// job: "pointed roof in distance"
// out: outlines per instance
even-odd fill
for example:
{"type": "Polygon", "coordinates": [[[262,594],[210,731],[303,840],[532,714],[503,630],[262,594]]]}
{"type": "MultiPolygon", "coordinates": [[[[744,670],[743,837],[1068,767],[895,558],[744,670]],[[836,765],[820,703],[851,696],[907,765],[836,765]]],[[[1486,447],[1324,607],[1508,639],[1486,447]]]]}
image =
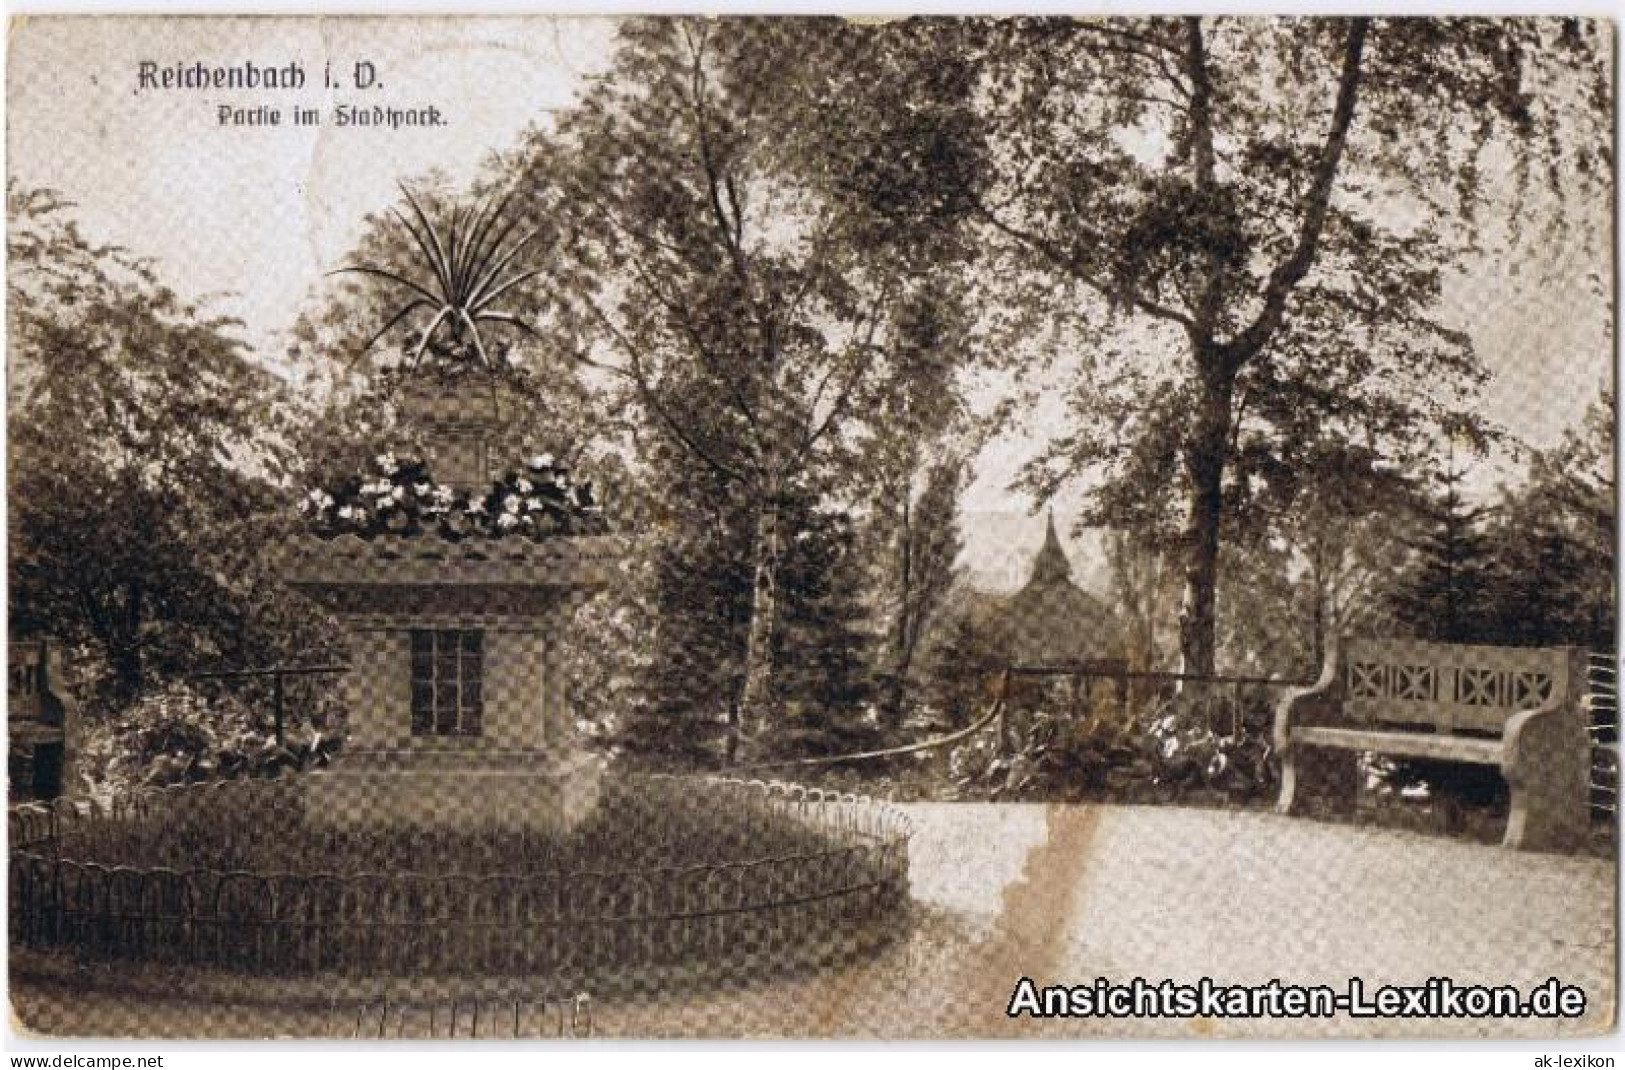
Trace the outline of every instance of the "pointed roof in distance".
{"type": "Polygon", "coordinates": [[[1071,582],[1072,574],[1070,563],[1060,543],[1055,526],[1053,508],[1048,511],[1045,541],[1035,558],[1027,586],[1054,586],[1071,582]]]}

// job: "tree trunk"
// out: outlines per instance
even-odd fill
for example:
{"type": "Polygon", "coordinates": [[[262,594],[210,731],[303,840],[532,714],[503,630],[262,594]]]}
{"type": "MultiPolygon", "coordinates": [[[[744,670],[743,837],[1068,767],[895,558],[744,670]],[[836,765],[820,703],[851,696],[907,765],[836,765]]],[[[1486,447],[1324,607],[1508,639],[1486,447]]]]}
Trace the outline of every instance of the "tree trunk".
{"type": "Polygon", "coordinates": [[[131,642],[114,648],[109,652],[114,672],[116,693],[119,699],[126,701],[134,699],[140,693],[143,671],[141,650],[138,644],[131,642]]]}
{"type": "Polygon", "coordinates": [[[1150,672],[1155,667],[1156,655],[1156,609],[1155,598],[1157,590],[1154,585],[1150,590],[1142,624],[1139,646],[1139,663],[1133,667],[1141,671],[1150,672]]]}
{"type": "Polygon", "coordinates": [[[727,721],[727,733],[723,763],[725,767],[732,767],[737,763],[739,746],[740,724],[739,696],[735,695],[729,703],[727,721]]]}
{"type": "Polygon", "coordinates": [[[1312,659],[1312,665],[1317,669],[1325,663],[1326,637],[1325,607],[1324,600],[1317,590],[1314,610],[1312,659]]]}
{"type": "Polygon", "coordinates": [[[1233,376],[1203,375],[1202,391],[1192,435],[1184,451],[1184,463],[1190,487],[1184,539],[1186,551],[1185,587],[1180,623],[1181,672],[1206,675],[1214,673],[1216,650],[1216,595],[1223,509],[1222,487],[1230,446],[1233,376]]]}
{"type": "Polygon", "coordinates": [[[779,505],[776,495],[767,495],[759,512],[754,547],[755,566],[751,618],[748,634],[743,683],[739,698],[740,730],[748,737],[755,735],[761,728],[769,706],[772,686],[773,644],[779,608],[778,573],[780,552],[779,505]]]}

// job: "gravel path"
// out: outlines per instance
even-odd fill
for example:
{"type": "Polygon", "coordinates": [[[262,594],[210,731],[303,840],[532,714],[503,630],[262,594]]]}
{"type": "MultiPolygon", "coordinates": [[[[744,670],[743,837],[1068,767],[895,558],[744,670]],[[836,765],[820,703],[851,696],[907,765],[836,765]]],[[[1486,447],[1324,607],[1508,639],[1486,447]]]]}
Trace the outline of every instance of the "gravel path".
{"type": "MultiPolygon", "coordinates": [[[[1324,824],[1260,813],[1154,807],[921,804],[906,807],[917,823],[910,867],[919,913],[910,935],[867,963],[744,989],[595,1005],[592,1025],[599,1036],[1178,1036],[1547,1036],[1597,1033],[1612,1027],[1615,1004],[1615,864],[1599,859],[1527,854],[1407,832],[1324,824]],[[1443,975],[1463,984],[1512,984],[1527,989],[1554,976],[1587,992],[1588,1012],[1579,1020],[1167,1019],[1008,1019],[1003,1015],[1016,979],[1024,975],[1042,983],[1149,980],[1324,984],[1341,991],[1352,976],[1367,985],[1416,984],[1443,975]]],[[[16,978],[11,995],[21,1024],[48,1032],[160,1035],[352,1035],[355,1013],[335,1017],[284,1009],[119,998],[16,978]]],[[[388,1034],[427,1035],[428,1012],[409,1008],[385,1027],[388,1034]]],[[[512,1037],[504,1016],[487,1014],[485,1030],[512,1037]]]]}

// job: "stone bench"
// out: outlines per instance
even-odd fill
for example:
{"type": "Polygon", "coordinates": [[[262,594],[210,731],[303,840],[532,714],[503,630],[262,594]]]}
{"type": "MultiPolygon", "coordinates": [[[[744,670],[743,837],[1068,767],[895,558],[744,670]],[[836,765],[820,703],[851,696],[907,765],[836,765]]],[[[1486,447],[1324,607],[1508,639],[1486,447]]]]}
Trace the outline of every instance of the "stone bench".
{"type": "Polygon", "coordinates": [[[1286,696],[1277,709],[1273,741],[1283,766],[1278,812],[1300,811],[1307,796],[1319,796],[1336,809],[1352,809],[1358,787],[1357,763],[1361,752],[1497,766],[1509,785],[1511,805],[1504,846],[1538,850],[1568,849],[1588,835],[1590,746],[1582,699],[1586,680],[1586,653],[1576,648],[1524,649],[1397,640],[1351,639],[1335,645],[1315,686],[1286,696]]]}

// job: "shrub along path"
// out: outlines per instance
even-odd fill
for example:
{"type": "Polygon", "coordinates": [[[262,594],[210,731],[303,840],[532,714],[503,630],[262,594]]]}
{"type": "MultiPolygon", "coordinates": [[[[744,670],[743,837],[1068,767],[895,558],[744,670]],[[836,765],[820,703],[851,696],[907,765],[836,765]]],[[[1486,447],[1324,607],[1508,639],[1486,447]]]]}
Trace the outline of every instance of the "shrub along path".
{"type": "MultiPolygon", "coordinates": [[[[597,1036],[1370,1036],[1544,1036],[1594,1033],[1609,1027],[1614,1015],[1615,866],[1603,859],[1518,853],[1411,832],[1328,824],[1255,812],[1143,807],[944,803],[906,806],[919,829],[910,851],[918,918],[908,936],[868,962],[747,989],[678,993],[592,1004],[592,1029],[597,1036]],[[1351,976],[1372,988],[1448,976],[1462,984],[1512,984],[1528,989],[1553,977],[1586,990],[1589,1009],[1580,1020],[1183,1020],[1008,1019],[1003,1015],[1015,981],[1024,974],[1044,983],[1212,978],[1223,983],[1289,982],[1344,987],[1351,976]]],[[[11,994],[19,1026],[49,1032],[167,1036],[292,1035],[351,1036],[356,1030],[357,1010],[201,1004],[85,991],[83,985],[16,976],[11,994]]],[[[385,1033],[428,1036],[429,1010],[409,1006],[385,1033]]],[[[484,1010],[481,1035],[513,1037],[512,1005],[484,1010]]],[[[538,1014],[521,1035],[556,1035],[538,1014]]]]}

